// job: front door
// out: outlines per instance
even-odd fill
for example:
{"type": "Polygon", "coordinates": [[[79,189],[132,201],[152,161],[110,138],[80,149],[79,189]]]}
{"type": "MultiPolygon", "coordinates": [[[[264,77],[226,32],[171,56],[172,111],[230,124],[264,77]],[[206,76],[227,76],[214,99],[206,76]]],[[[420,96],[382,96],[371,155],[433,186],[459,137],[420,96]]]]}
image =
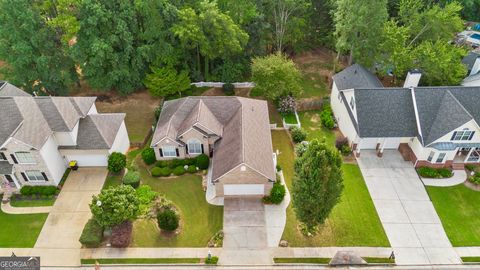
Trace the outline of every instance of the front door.
{"type": "Polygon", "coordinates": [[[13,178],[16,176],[10,175],[4,175],[5,180],[7,181],[9,186],[15,188],[20,188],[17,181],[15,181],[17,180],[13,178]]]}

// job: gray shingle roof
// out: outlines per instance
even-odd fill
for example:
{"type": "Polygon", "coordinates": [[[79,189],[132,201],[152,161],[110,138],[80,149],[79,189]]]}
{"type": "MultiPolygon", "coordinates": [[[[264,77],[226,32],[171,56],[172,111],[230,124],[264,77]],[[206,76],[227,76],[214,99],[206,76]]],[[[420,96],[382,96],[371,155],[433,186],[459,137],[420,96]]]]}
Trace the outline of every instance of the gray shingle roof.
{"type": "Polygon", "coordinates": [[[379,79],[373,74],[362,66],[358,64],[353,65],[348,67],[333,76],[333,80],[337,86],[338,90],[342,90],[356,88],[378,88],[383,86],[379,79]]]}
{"type": "Polygon", "coordinates": [[[377,88],[375,89],[355,89],[354,93],[356,110],[358,122],[358,132],[361,137],[412,137],[418,135],[416,124],[414,108],[410,89],[398,88],[377,88]]]}
{"type": "Polygon", "coordinates": [[[111,149],[119,129],[125,118],[125,114],[121,113],[113,113],[111,114],[93,114],[81,119],[79,125],[76,149],[90,150],[95,149],[111,149]]]}
{"type": "Polygon", "coordinates": [[[2,108],[0,115],[0,146],[4,144],[5,142],[13,133],[19,126],[22,123],[23,119],[22,115],[19,110],[12,98],[0,98],[0,108],[2,108]]]}
{"type": "Polygon", "coordinates": [[[23,96],[31,96],[31,95],[24,91],[9,83],[4,81],[0,81],[0,97],[4,97],[23,96]]]}
{"type": "Polygon", "coordinates": [[[0,161],[0,175],[11,174],[12,174],[13,170],[13,164],[9,164],[9,162],[7,161],[0,161]]]}
{"type": "Polygon", "coordinates": [[[477,58],[480,57],[480,54],[479,54],[475,52],[470,52],[462,59],[462,63],[465,64],[468,70],[468,74],[471,71],[477,58]]]}
{"type": "Polygon", "coordinates": [[[173,140],[179,140],[178,136],[192,125],[194,125],[210,134],[213,132],[222,137],[215,145],[215,152],[212,162],[212,179],[217,179],[244,161],[249,166],[263,174],[270,179],[275,179],[275,169],[273,168],[271,136],[269,127],[268,108],[265,101],[234,97],[189,97],[165,102],[154,134],[151,146],[156,146],[164,137],[173,140]]]}

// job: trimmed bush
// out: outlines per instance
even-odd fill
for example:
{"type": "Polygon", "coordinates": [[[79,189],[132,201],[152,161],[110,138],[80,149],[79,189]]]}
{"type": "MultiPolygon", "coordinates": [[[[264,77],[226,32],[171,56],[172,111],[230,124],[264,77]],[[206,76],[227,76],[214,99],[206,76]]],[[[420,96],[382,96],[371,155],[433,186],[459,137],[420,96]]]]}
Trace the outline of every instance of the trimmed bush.
{"type": "Polygon", "coordinates": [[[276,171],[279,172],[283,169],[281,167],[278,163],[276,166],[276,171]]]}
{"type": "Polygon", "coordinates": [[[179,225],[179,216],[173,210],[169,209],[164,210],[158,214],[157,219],[158,224],[161,229],[167,231],[173,231],[177,229],[179,225]]]}
{"type": "Polygon", "coordinates": [[[185,165],[185,161],[181,159],[172,159],[171,161],[170,159],[169,167],[173,169],[179,167],[179,166],[183,166],[185,165]]]}
{"type": "Polygon", "coordinates": [[[177,176],[179,176],[185,174],[186,172],[185,168],[183,166],[179,166],[173,169],[173,174],[177,176]]]}
{"type": "Polygon", "coordinates": [[[128,247],[131,241],[132,237],[132,232],[133,226],[131,221],[125,221],[117,225],[112,228],[111,242],[111,246],[119,248],[124,248],[128,247]]]}
{"type": "Polygon", "coordinates": [[[189,158],[184,160],[184,165],[189,165],[187,166],[194,165],[196,164],[196,158],[189,158]]]}
{"type": "Polygon", "coordinates": [[[286,192],[285,186],[279,182],[275,182],[272,188],[269,196],[265,196],[263,199],[264,203],[280,204],[283,200],[285,196],[286,192]]]}
{"type": "Polygon", "coordinates": [[[94,248],[99,247],[103,239],[103,230],[102,226],[98,224],[98,222],[93,218],[88,221],[83,230],[81,236],[79,240],[82,245],[89,248],[94,248]]]}
{"type": "Polygon", "coordinates": [[[208,169],[209,163],[209,158],[206,154],[202,154],[198,156],[197,155],[196,162],[196,166],[201,170],[203,170],[208,169]]]}
{"type": "Polygon", "coordinates": [[[466,167],[465,168],[469,171],[475,171],[476,166],[472,164],[468,164],[464,166],[466,167]]]}
{"type": "Polygon", "coordinates": [[[214,265],[216,265],[218,262],[219,258],[217,256],[213,256],[209,258],[207,257],[205,260],[205,264],[214,265]]]}
{"type": "Polygon", "coordinates": [[[449,178],[453,176],[453,175],[452,171],[446,168],[439,168],[441,169],[437,169],[437,172],[441,178],[449,178]]]}
{"type": "Polygon", "coordinates": [[[303,129],[296,127],[292,127],[289,129],[293,140],[295,143],[299,143],[303,141],[307,138],[307,134],[306,133],[303,129]]]}
{"type": "Polygon", "coordinates": [[[166,177],[171,175],[172,171],[170,168],[166,167],[161,168],[159,167],[155,167],[151,169],[151,175],[154,177],[166,177]]]}
{"type": "Polygon", "coordinates": [[[187,172],[192,174],[197,172],[197,169],[195,165],[190,165],[189,167],[188,165],[187,172]]]}
{"type": "Polygon", "coordinates": [[[126,156],[123,154],[119,152],[114,152],[109,156],[108,163],[108,169],[110,172],[117,173],[119,172],[126,167],[126,156]]]}
{"type": "Polygon", "coordinates": [[[235,94],[234,89],[235,88],[233,84],[231,83],[224,83],[222,89],[223,87],[223,92],[226,94],[224,95],[231,96],[235,94]]]}
{"type": "Polygon", "coordinates": [[[349,145],[343,145],[340,150],[340,152],[343,154],[341,155],[348,156],[352,151],[351,147],[347,146],[349,145]]]}
{"type": "Polygon", "coordinates": [[[330,106],[328,105],[324,105],[321,113],[320,114],[320,118],[322,125],[329,129],[333,129],[335,125],[335,121],[333,116],[333,112],[330,106]]]}
{"type": "Polygon", "coordinates": [[[143,160],[145,164],[149,165],[154,164],[156,160],[155,153],[153,148],[146,148],[141,152],[142,160],[143,160]]]}
{"type": "Polygon", "coordinates": [[[165,167],[169,167],[170,162],[168,161],[170,160],[160,160],[156,162],[155,165],[157,167],[161,167],[161,168],[165,167]]]}
{"type": "Polygon", "coordinates": [[[138,188],[138,187],[140,184],[140,173],[136,171],[132,171],[130,170],[124,175],[123,180],[123,184],[132,186],[134,188],[138,188]]]}
{"type": "Polygon", "coordinates": [[[421,167],[417,169],[417,171],[420,175],[421,177],[428,178],[437,178],[438,176],[437,170],[433,168],[427,167],[421,167]]]}
{"type": "Polygon", "coordinates": [[[349,146],[348,145],[348,138],[346,137],[337,137],[336,139],[335,146],[340,152],[342,148],[345,145],[349,146]]]}
{"type": "Polygon", "coordinates": [[[31,195],[40,196],[52,196],[56,194],[57,192],[57,187],[53,186],[30,186],[26,185],[21,187],[20,192],[23,196],[33,196],[31,195]]]}
{"type": "Polygon", "coordinates": [[[474,183],[472,184],[480,185],[480,173],[475,173],[474,175],[467,178],[469,182],[474,183]]]}

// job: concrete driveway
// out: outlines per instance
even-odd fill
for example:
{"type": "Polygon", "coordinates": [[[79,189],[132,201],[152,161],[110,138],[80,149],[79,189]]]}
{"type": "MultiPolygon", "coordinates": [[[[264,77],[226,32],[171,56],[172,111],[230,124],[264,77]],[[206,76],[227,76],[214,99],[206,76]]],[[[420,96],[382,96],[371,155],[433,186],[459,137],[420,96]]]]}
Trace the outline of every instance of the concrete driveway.
{"type": "Polygon", "coordinates": [[[439,218],[425,189],[412,164],[403,160],[399,151],[386,151],[381,159],[377,157],[375,151],[362,151],[358,162],[377,211],[391,245],[395,252],[397,265],[448,264],[460,264],[461,260],[454,250],[443,228],[439,218]]]}
{"type": "Polygon", "coordinates": [[[79,257],[81,245],[78,241],[84,226],[91,216],[89,205],[94,194],[98,194],[101,190],[107,174],[107,168],[81,168],[77,171],[72,171],[69,176],[58,197],[41,231],[34,248],[41,256],[42,265],[55,265],[68,266],[79,265],[80,261],[79,257]]]}

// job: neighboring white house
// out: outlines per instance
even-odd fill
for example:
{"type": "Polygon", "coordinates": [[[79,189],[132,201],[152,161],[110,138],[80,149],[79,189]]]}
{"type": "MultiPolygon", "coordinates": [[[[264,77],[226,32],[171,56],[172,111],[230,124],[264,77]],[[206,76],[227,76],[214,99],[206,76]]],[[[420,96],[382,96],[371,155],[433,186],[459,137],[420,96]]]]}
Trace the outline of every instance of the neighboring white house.
{"type": "Polygon", "coordinates": [[[331,99],[331,105],[340,129],[353,148],[358,157],[362,150],[372,149],[377,151],[380,157],[385,149],[399,149],[406,161],[410,160],[417,166],[448,167],[463,167],[465,163],[480,163],[480,129],[478,124],[480,120],[480,87],[465,87],[461,86],[443,87],[417,87],[421,74],[417,71],[409,72],[403,88],[383,87],[375,75],[359,65],[353,65],[334,75],[331,99]]]}
{"type": "Polygon", "coordinates": [[[108,155],[113,152],[126,153],[130,144],[124,121],[125,114],[98,114],[95,105],[96,97],[34,97],[7,82],[0,82],[0,107],[2,111],[0,115],[0,182],[5,182],[19,189],[23,185],[58,185],[70,161],[76,160],[79,166],[107,166],[108,155]]]}
{"type": "Polygon", "coordinates": [[[468,55],[463,58],[462,62],[467,68],[468,72],[468,76],[463,80],[461,84],[464,86],[480,86],[480,53],[471,51],[468,55]]]}

